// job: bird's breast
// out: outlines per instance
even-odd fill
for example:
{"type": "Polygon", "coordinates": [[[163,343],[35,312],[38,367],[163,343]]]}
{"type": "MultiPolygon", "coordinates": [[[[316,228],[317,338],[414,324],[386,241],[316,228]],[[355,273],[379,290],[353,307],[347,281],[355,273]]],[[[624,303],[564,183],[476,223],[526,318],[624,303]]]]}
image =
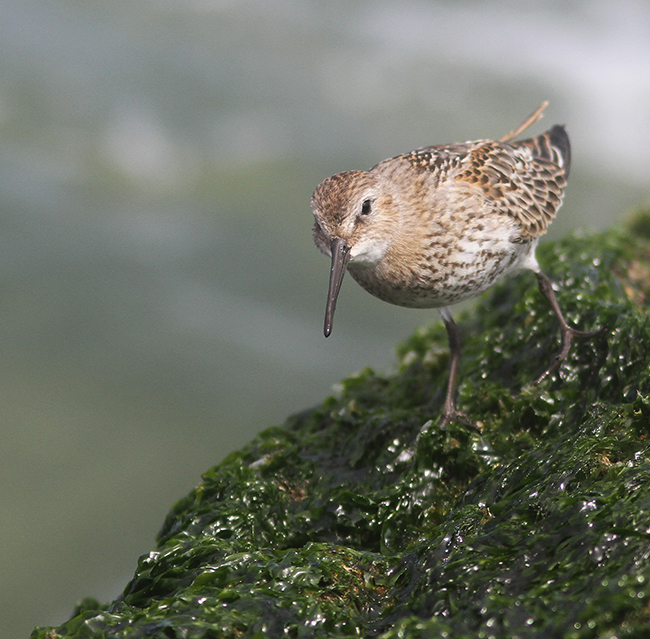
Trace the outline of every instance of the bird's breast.
{"type": "Polygon", "coordinates": [[[445,306],[476,296],[490,287],[501,277],[520,269],[535,249],[536,241],[527,243],[515,242],[507,229],[498,229],[492,233],[478,232],[466,232],[459,237],[437,236],[411,250],[390,250],[376,263],[350,263],[348,269],[352,277],[371,294],[387,302],[400,306],[418,308],[433,308],[445,306]]]}

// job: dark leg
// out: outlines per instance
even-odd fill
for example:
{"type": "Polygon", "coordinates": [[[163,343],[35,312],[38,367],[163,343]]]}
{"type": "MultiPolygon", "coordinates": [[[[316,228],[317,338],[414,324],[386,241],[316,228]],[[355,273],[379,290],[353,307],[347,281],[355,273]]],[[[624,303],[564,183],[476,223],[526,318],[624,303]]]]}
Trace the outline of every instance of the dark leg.
{"type": "Polygon", "coordinates": [[[446,396],[439,426],[443,428],[448,421],[456,421],[474,427],[476,427],[467,416],[461,413],[456,410],[454,400],[456,389],[459,363],[462,344],[462,338],[461,333],[454,321],[448,309],[445,307],[440,309],[440,313],[447,332],[450,351],[450,370],[446,396]]]}
{"type": "Polygon", "coordinates": [[[539,384],[546,378],[555,371],[566,358],[569,352],[574,338],[589,338],[601,333],[603,329],[596,331],[586,332],[577,330],[569,326],[566,322],[560,309],[553,290],[551,281],[542,271],[536,273],[539,288],[549,302],[559,321],[562,334],[562,347],[560,351],[549,368],[536,380],[535,384],[539,384]]]}

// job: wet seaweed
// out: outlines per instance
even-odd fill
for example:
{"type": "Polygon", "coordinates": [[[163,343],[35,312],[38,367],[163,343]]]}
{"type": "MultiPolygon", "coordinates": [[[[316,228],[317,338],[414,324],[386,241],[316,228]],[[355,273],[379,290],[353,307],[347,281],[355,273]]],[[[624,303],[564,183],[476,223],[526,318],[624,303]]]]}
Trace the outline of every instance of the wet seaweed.
{"type": "Polygon", "coordinates": [[[557,296],[568,320],[583,330],[607,329],[592,341],[578,341],[557,375],[538,386],[532,384],[560,347],[557,323],[529,273],[500,284],[459,321],[466,337],[457,405],[480,423],[480,432],[455,423],[440,431],[437,422],[446,383],[448,354],[443,327],[436,325],[420,330],[399,348],[397,370],[384,376],[367,369],[341,382],[321,406],[290,417],[282,427],[273,427],[205,473],[199,486],[172,508],[159,534],[157,549],[140,559],[134,577],[117,600],[104,606],[88,598],[75,609],[72,619],[58,628],[37,628],[31,637],[205,639],[220,637],[381,637],[385,639],[428,637],[650,637],[650,316],[645,305],[650,267],[650,214],[638,214],[628,228],[590,236],[576,235],[539,249],[540,262],[557,284],[557,296]]]}

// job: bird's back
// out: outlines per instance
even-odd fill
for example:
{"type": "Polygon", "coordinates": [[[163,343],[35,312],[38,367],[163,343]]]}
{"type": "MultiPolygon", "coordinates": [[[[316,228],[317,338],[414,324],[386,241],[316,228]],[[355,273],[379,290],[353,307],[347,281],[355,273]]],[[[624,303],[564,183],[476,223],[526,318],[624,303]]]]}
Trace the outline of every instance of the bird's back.
{"type": "Polygon", "coordinates": [[[512,217],[520,227],[520,242],[527,242],[545,233],[560,206],[569,173],[570,161],[570,144],[568,136],[563,126],[555,125],[548,131],[536,137],[512,143],[486,140],[426,147],[387,160],[371,169],[389,175],[393,172],[402,173],[397,166],[405,167],[405,171],[418,175],[433,190],[440,188],[462,188],[470,184],[485,200],[485,210],[512,217]]]}

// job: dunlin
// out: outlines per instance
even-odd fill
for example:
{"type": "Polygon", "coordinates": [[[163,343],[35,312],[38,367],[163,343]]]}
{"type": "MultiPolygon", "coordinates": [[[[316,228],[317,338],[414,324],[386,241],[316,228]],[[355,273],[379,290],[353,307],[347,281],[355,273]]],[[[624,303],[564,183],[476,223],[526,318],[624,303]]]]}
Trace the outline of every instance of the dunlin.
{"type": "Polygon", "coordinates": [[[598,332],[580,332],[567,324],[559,307],[549,278],[540,269],[534,253],[540,236],[544,234],[560,207],[570,167],[570,142],[564,126],[556,125],[542,135],[517,142],[511,141],[540,118],[546,102],[521,125],[498,141],[483,140],[426,147],[385,160],[367,171],[351,170],[329,177],[316,188],[311,201],[315,222],[313,230],[315,244],[332,259],[324,329],[326,338],[331,332],[337,297],[346,269],[361,286],[381,300],[405,307],[438,308],[447,331],[450,350],[450,373],[440,426],[451,420],[469,423],[468,417],[457,411],[454,400],[462,338],[448,306],[484,292],[502,277],[525,268],[535,272],[540,290],[549,301],[559,321],[562,334],[562,349],[538,383],[555,371],[568,354],[573,338],[590,337],[598,332]]]}

